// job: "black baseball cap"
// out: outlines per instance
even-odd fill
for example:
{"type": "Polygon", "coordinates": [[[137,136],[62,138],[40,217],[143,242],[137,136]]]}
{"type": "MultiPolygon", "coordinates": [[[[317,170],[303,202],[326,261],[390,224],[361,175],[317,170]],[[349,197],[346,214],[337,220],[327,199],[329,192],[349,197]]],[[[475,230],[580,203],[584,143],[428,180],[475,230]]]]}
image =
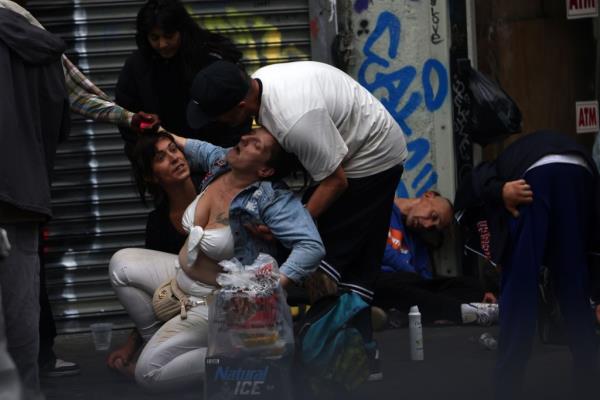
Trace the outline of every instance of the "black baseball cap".
{"type": "Polygon", "coordinates": [[[212,63],[198,72],[194,79],[190,92],[191,99],[187,107],[187,118],[189,126],[195,129],[199,129],[220,115],[228,111],[245,98],[249,89],[249,83],[246,75],[236,64],[223,60],[219,60],[212,63]]]}

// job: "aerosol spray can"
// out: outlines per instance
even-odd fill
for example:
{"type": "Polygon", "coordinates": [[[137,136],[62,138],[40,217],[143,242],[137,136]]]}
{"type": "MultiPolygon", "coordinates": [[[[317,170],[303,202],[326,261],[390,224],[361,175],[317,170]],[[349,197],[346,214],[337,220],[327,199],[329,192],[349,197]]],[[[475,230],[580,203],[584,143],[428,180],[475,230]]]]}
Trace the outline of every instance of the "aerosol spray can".
{"type": "Polygon", "coordinates": [[[423,360],[424,358],[423,339],[422,332],[421,315],[417,305],[411,307],[408,315],[409,319],[409,336],[410,344],[411,360],[423,360]]]}

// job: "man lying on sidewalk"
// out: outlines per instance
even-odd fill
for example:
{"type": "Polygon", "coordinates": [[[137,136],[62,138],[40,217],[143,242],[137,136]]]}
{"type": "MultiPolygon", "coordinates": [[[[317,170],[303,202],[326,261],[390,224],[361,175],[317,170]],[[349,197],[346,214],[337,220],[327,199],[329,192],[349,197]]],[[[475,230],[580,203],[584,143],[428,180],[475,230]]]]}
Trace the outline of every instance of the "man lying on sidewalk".
{"type": "Polygon", "coordinates": [[[405,315],[411,306],[418,305],[423,317],[424,322],[438,324],[445,323],[490,325],[498,320],[498,304],[482,303],[483,299],[496,301],[492,293],[485,293],[478,279],[474,277],[434,277],[430,253],[431,247],[420,235],[428,230],[440,232],[452,222],[453,208],[449,200],[431,190],[418,198],[395,198],[386,247],[382,264],[382,271],[375,287],[375,305],[387,309],[396,309],[405,315]]]}

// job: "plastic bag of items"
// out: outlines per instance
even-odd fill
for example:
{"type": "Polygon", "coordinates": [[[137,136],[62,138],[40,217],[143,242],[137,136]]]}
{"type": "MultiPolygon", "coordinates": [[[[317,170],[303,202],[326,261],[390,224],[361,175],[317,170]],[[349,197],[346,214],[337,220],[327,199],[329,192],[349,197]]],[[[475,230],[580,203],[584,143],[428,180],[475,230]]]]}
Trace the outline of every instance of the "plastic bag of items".
{"type": "Polygon", "coordinates": [[[292,320],[284,291],[279,282],[279,270],[276,262],[271,256],[261,253],[251,265],[243,265],[236,259],[221,262],[224,272],[218,276],[217,281],[221,287],[217,293],[209,311],[208,357],[212,356],[274,358],[278,358],[292,353],[294,344],[292,320]]]}
{"type": "Polygon", "coordinates": [[[521,112],[516,103],[503,89],[498,82],[493,80],[471,66],[470,60],[460,58],[457,62],[458,78],[467,89],[464,102],[469,116],[465,129],[472,141],[482,146],[502,140],[511,134],[521,132],[522,118],[521,112]]]}

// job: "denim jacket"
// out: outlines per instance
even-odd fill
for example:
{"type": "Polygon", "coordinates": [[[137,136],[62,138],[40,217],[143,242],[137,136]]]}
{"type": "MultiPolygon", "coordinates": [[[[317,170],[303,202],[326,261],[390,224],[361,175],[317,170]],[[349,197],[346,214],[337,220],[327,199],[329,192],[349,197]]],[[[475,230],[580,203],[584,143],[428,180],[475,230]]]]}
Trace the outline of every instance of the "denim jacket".
{"type": "MultiPolygon", "coordinates": [[[[283,246],[291,250],[290,254],[280,267],[280,272],[295,282],[299,282],[316,269],[325,252],[324,246],[313,220],[298,198],[291,192],[283,182],[257,181],[245,188],[232,199],[229,212],[230,227],[234,236],[234,256],[243,264],[251,264],[260,252],[276,255],[275,243],[264,241],[249,232],[243,225],[247,224],[265,224],[283,246]]],[[[208,171],[201,185],[201,190],[205,189],[212,181],[230,169],[225,157],[228,150],[199,140],[187,139],[184,151],[192,169],[208,171]]]]}

